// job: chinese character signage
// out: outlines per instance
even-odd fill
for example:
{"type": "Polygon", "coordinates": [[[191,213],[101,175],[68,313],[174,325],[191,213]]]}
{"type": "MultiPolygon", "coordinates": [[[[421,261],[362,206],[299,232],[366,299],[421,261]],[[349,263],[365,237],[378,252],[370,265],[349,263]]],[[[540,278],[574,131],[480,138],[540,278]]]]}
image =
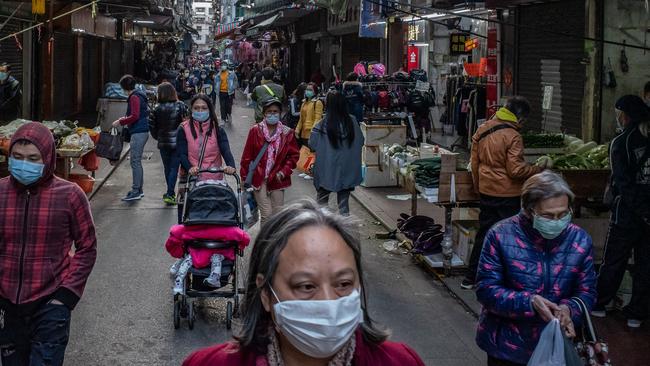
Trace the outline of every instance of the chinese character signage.
{"type": "Polygon", "coordinates": [[[479,40],[476,38],[472,39],[470,39],[466,41],[465,42],[465,51],[468,52],[469,52],[477,48],[479,44],[479,40]]]}
{"type": "Polygon", "coordinates": [[[380,1],[370,2],[372,1],[362,0],[360,6],[359,37],[372,38],[386,38],[387,34],[387,23],[383,10],[384,6],[375,3],[380,1]]]}
{"type": "Polygon", "coordinates": [[[407,56],[407,71],[409,72],[414,69],[419,69],[419,51],[418,47],[414,46],[410,46],[408,47],[407,56]]]}
{"type": "Polygon", "coordinates": [[[471,40],[470,36],[466,34],[462,33],[452,33],[450,36],[450,55],[457,55],[470,53],[466,49],[465,42],[471,40]]]}

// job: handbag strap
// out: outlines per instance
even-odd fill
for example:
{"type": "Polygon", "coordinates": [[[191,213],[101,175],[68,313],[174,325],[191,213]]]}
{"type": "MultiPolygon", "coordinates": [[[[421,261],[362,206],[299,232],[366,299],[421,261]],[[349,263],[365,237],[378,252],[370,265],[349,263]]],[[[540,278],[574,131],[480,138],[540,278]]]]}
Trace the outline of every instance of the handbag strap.
{"type": "Polygon", "coordinates": [[[262,85],[262,87],[264,87],[271,96],[275,98],[276,96],[274,92],[272,90],[268,85],[262,85]]]}
{"type": "Polygon", "coordinates": [[[582,313],[583,321],[583,340],[585,337],[585,328],[588,332],[588,334],[591,338],[591,341],[598,342],[597,334],[594,326],[588,309],[586,305],[582,299],[578,297],[574,297],[570,300],[577,304],[580,309],[582,313]]]}
{"type": "Polygon", "coordinates": [[[265,142],[257,156],[255,160],[249,165],[248,174],[245,181],[245,187],[249,187],[252,183],[254,172],[261,160],[269,145],[269,141],[265,141],[265,142]]]}

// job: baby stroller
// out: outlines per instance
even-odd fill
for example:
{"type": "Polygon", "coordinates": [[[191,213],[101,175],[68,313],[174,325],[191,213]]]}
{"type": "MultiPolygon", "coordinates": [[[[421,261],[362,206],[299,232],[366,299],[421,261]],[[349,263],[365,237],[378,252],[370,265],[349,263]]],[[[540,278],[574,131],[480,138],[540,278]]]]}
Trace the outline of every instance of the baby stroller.
{"type": "MultiPolygon", "coordinates": [[[[194,299],[201,298],[223,298],[228,299],[226,313],[226,327],[230,331],[233,317],[238,317],[239,305],[239,295],[241,291],[238,287],[238,261],[244,254],[237,241],[226,241],[198,239],[184,242],[184,250],[186,255],[190,248],[201,249],[230,249],[234,251],[234,260],[224,259],[221,264],[220,287],[216,289],[205,284],[203,280],[210,275],[211,268],[199,268],[191,267],[186,275],[183,294],[174,294],[173,320],[175,329],[179,329],[181,318],[187,318],[190,331],[194,328],[194,324],[196,317],[196,303],[194,299]]],[[[185,203],[182,222],[184,226],[204,225],[233,226],[243,230],[242,213],[242,207],[238,198],[241,194],[241,182],[239,177],[236,173],[231,175],[236,179],[237,190],[236,194],[229,186],[224,184],[198,183],[198,178],[190,179],[185,192],[185,203]]],[[[211,168],[199,171],[199,175],[203,173],[220,173],[225,174],[221,168],[211,168]]]]}

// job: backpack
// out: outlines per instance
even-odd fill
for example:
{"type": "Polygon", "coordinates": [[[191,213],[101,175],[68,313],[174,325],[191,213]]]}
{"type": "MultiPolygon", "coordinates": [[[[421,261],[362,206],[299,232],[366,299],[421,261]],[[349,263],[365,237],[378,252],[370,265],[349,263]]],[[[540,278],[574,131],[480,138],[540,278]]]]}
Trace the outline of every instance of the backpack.
{"type": "Polygon", "coordinates": [[[391,98],[388,91],[379,91],[378,94],[378,104],[379,108],[383,109],[387,109],[390,108],[391,104],[391,98]]]}
{"type": "Polygon", "coordinates": [[[379,76],[384,76],[386,73],[386,66],[380,63],[376,63],[378,64],[374,64],[372,69],[372,73],[379,76]]]}
{"type": "Polygon", "coordinates": [[[426,71],[421,69],[414,69],[410,71],[410,76],[413,81],[418,81],[427,82],[428,80],[426,71]]]}
{"type": "Polygon", "coordinates": [[[354,67],[353,72],[360,76],[364,76],[367,75],[366,66],[362,63],[357,63],[354,67]]]}

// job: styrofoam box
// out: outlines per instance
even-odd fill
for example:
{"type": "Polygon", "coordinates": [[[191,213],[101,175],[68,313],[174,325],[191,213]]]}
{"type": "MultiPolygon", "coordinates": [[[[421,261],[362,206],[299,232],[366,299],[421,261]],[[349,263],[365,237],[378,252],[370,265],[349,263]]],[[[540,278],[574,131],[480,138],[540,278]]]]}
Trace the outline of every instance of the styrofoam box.
{"type": "Polygon", "coordinates": [[[478,220],[457,220],[453,222],[453,250],[465,264],[468,264],[470,255],[474,245],[475,237],[479,227],[479,223],[478,220]]]}
{"type": "Polygon", "coordinates": [[[401,126],[395,125],[366,125],[365,123],[361,123],[361,128],[365,141],[366,145],[396,144],[406,144],[406,126],[402,125],[401,126]]]}
{"type": "Polygon", "coordinates": [[[369,188],[374,187],[383,187],[396,186],[397,184],[396,175],[390,173],[389,169],[379,166],[369,166],[363,165],[362,168],[363,181],[361,184],[361,186],[369,188]]]}
{"type": "Polygon", "coordinates": [[[362,151],[362,161],[364,165],[369,166],[373,166],[380,165],[381,161],[380,156],[380,147],[375,145],[364,145],[362,151]]]}

